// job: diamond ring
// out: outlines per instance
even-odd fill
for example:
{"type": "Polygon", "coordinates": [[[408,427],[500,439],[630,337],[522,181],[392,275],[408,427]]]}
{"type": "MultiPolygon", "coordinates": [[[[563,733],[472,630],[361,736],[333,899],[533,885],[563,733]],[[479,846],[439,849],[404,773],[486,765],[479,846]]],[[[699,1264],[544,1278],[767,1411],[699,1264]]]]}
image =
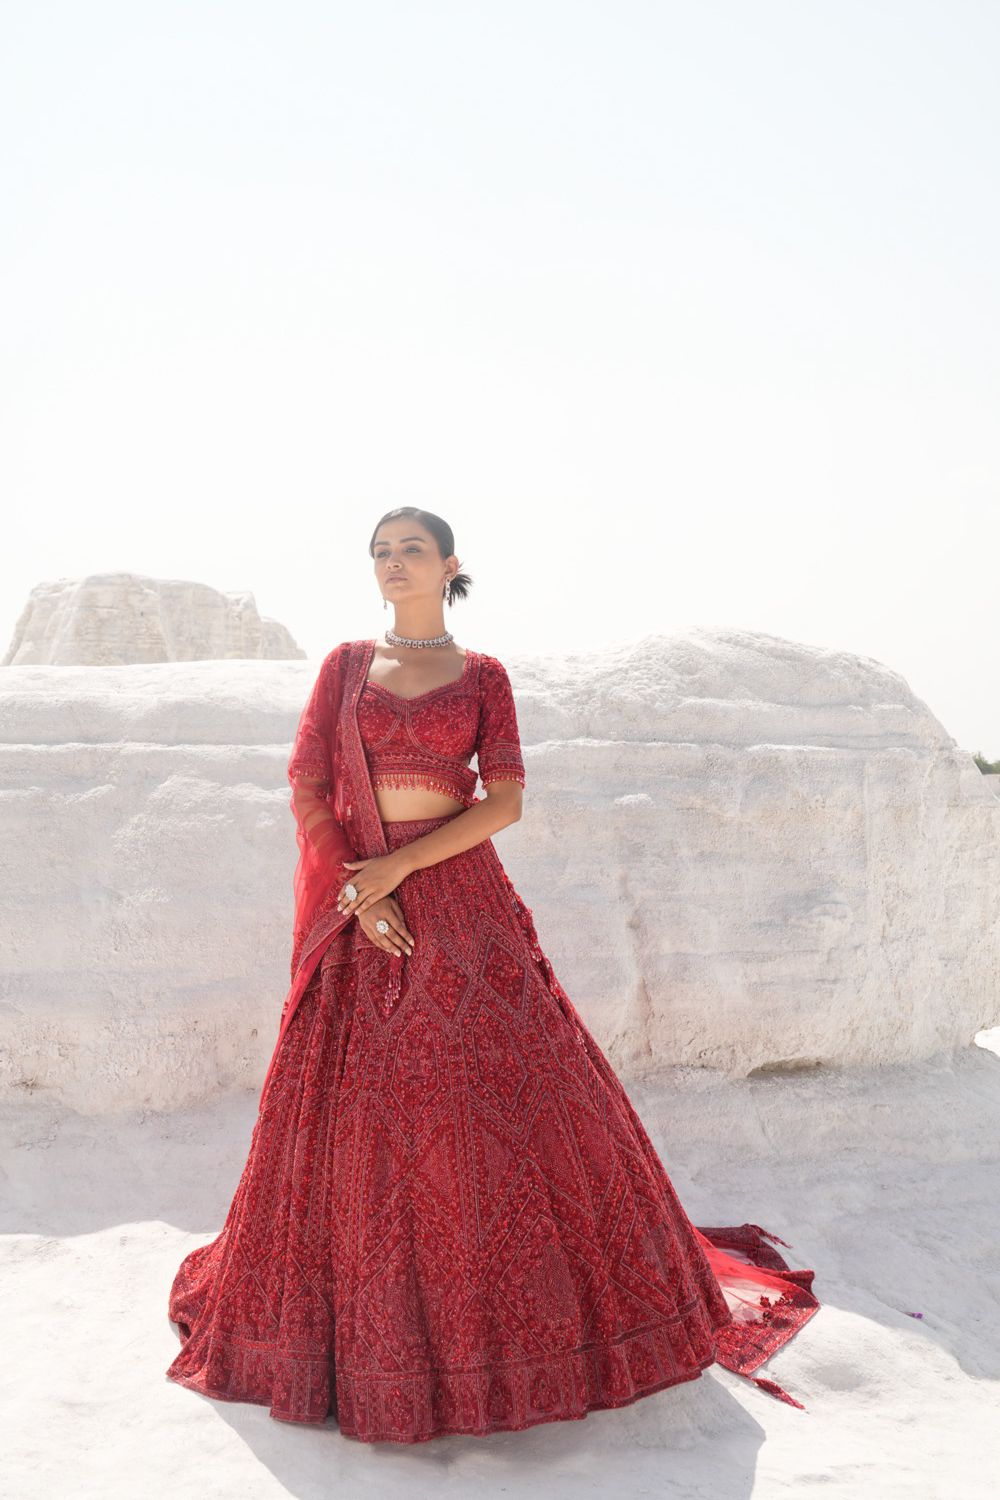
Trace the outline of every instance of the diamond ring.
{"type": "Polygon", "coordinates": [[[353,883],[348,882],[344,888],[344,893],[349,901],[353,901],[357,899],[358,893],[357,889],[353,883]]]}
{"type": "Polygon", "coordinates": [[[389,929],[389,925],[386,919],[382,918],[375,922],[375,929],[381,934],[385,934],[389,929]]]}

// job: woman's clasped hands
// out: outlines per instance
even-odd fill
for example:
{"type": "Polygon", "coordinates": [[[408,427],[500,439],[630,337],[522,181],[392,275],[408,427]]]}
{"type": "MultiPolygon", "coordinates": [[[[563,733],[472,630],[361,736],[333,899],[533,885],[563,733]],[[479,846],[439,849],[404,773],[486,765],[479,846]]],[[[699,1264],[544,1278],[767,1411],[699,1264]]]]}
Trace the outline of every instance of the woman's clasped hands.
{"type": "Polygon", "coordinates": [[[377,947],[401,957],[403,948],[409,956],[414,950],[414,940],[406,924],[401,907],[392,893],[409,871],[400,856],[401,850],[364,860],[344,862],[344,868],[352,872],[338,896],[338,911],[355,915],[367,936],[377,947]],[[346,887],[349,882],[358,892],[353,899],[348,897],[346,887]],[[376,924],[384,919],[389,928],[384,932],[377,930],[376,924]]]}

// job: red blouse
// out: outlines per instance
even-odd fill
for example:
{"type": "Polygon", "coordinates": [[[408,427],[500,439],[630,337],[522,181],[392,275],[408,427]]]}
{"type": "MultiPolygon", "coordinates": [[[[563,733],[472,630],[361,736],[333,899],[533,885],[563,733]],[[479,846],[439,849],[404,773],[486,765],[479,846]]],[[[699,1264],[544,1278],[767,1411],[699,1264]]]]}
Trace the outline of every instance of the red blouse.
{"type": "Polygon", "coordinates": [[[466,806],[473,805],[477,776],[468,764],[473,754],[477,756],[479,778],[484,786],[498,780],[515,780],[524,788],[525,778],[514,699],[506,670],[497,658],[467,649],[462,676],[406,699],[369,678],[357,702],[358,723],[373,787],[425,787],[448,794],[466,806]]]}

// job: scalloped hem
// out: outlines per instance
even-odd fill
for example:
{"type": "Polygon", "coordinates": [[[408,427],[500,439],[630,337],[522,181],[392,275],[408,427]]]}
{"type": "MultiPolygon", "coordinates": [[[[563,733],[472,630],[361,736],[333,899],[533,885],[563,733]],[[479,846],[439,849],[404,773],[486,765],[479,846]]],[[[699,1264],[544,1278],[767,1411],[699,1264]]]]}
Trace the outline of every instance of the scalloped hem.
{"type": "MultiPolygon", "coordinates": [[[[331,1420],[337,1425],[342,1436],[363,1443],[390,1442],[399,1445],[413,1445],[448,1436],[486,1437],[503,1432],[518,1432],[559,1421],[583,1421],[594,1412],[621,1409],[664,1390],[699,1379],[705,1371],[717,1362],[713,1354],[697,1366],[669,1376],[654,1384],[632,1392],[619,1399],[604,1397],[589,1401],[582,1409],[533,1414],[524,1420],[501,1420],[489,1425],[440,1426],[423,1433],[400,1434],[386,1431],[366,1434],[340,1424],[333,1409],[320,1418],[296,1416],[269,1411],[270,1419],[294,1426],[324,1426],[331,1420]]],[[[271,1407],[271,1399],[266,1396],[241,1395],[207,1389],[198,1375],[188,1376],[168,1372],[166,1378],[211,1400],[271,1407]]]]}

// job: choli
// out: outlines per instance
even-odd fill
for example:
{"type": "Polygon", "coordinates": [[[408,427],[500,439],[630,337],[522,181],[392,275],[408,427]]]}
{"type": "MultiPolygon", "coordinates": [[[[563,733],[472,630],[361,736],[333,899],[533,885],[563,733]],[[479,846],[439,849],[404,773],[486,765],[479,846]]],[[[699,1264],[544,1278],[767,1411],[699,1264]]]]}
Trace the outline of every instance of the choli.
{"type": "Polygon", "coordinates": [[[369,669],[374,641],[344,642],[326,656],[300,716],[287,769],[300,856],[294,876],[295,920],[292,971],[294,977],[308,938],[325,921],[334,919],[331,898],[350,874],[349,863],[359,860],[358,847],[366,847],[353,804],[362,795],[355,758],[361,748],[370,782],[383,786],[424,786],[444,791],[465,807],[473,804],[476,775],[468,763],[477,754],[479,776],[485,786],[504,779],[525,784],[515,705],[506,671],[497,658],[467,650],[461,677],[407,699],[369,680],[359,685],[356,673],[369,669]],[[356,726],[345,717],[352,702],[356,708],[356,726]]]}
{"type": "Polygon", "coordinates": [[[477,757],[479,778],[484,786],[498,780],[516,780],[523,788],[525,779],[513,693],[505,668],[497,658],[467,649],[462,676],[407,699],[371,679],[365,682],[357,703],[358,724],[373,787],[424,787],[444,793],[466,806],[473,805],[477,775],[469,764],[474,753],[477,757]]]}

